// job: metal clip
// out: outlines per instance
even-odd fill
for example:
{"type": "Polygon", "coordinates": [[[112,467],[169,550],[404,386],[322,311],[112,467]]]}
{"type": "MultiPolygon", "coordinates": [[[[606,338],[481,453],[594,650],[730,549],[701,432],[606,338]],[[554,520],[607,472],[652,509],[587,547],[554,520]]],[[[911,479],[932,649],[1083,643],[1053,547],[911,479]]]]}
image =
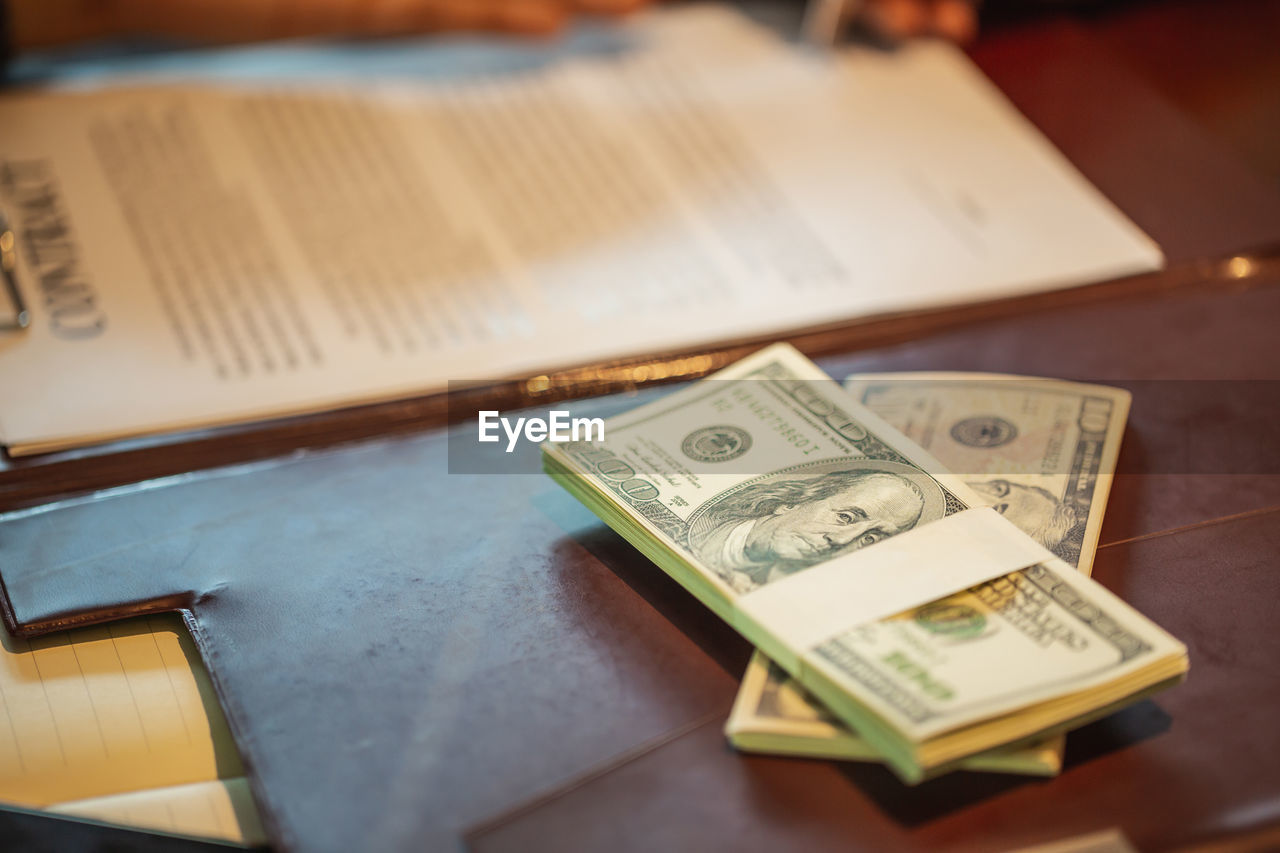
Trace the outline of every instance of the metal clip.
{"type": "Polygon", "coordinates": [[[16,235],[9,225],[6,217],[0,211],[0,270],[3,274],[4,284],[13,307],[13,319],[0,319],[0,330],[25,329],[30,325],[30,315],[17,284],[16,269],[17,264],[16,235]]]}

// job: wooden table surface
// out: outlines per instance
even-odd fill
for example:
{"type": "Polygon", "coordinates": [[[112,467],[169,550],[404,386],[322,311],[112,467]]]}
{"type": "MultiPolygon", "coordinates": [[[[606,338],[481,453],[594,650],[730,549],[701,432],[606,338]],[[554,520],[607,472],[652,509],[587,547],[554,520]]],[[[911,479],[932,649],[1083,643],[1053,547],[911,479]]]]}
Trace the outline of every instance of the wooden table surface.
{"type": "MultiPolygon", "coordinates": [[[[1048,782],[959,774],[909,790],[875,767],[737,755],[726,748],[720,729],[749,648],[667,580],[642,571],[642,562],[606,530],[564,558],[607,591],[604,600],[676,628],[712,674],[688,713],[653,736],[508,801],[458,830],[463,842],[478,849],[1002,849],[1119,825],[1144,851],[1206,845],[1254,850],[1280,847],[1280,728],[1265,722],[1280,693],[1276,672],[1280,475],[1272,461],[1225,470],[1195,470],[1163,459],[1158,451],[1185,433],[1212,441],[1213,418],[1169,424],[1136,403],[1102,539],[1094,576],[1185,640],[1192,650],[1192,679],[1174,692],[1071,736],[1065,774],[1048,782]]],[[[835,375],[856,369],[975,369],[1109,381],[1280,382],[1280,98],[1280,2],[1137,3],[1090,18],[1054,17],[996,27],[971,50],[974,59],[1083,172],[1164,247],[1170,264],[1162,273],[958,310],[875,319],[797,334],[793,339],[835,375]]],[[[430,397],[324,415],[0,462],[0,508],[16,508],[123,483],[388,435],[429,433],[450,419],[447,401],[430,397]]],[[[672,379],[689,378],[735,359],[756,341],[704,352],[667,354],[644,361],[672,379]]],[[[573,389],[603,392],[634,384],[633,363],[581,370],[573,389]]],[[[77,845],[81,830],[10,815],[0,818],[0,829],[77,845]]],[[[534,398],[515,380],[486,390],[486,400],[505,408],[534,398]]],[[[618,614],[597,614],[603,637],[618,614]]],[[[453,416],[478,401],[455,401],[453,416]]]]}

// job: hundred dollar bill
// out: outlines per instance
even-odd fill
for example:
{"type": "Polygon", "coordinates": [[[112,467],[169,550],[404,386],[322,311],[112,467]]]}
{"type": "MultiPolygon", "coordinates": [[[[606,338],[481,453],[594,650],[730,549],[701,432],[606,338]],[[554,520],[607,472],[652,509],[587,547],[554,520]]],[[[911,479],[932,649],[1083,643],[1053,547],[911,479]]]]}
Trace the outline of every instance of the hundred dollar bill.
{"type": "Polygon", "coordinates": [[[544,466],[552,477],[799,681],[836,717],[860,732],[904,780],[916,781],[981,751],[1065,729],[1176,680],[1187,669],[1184,646],[983,505],[983,499],[923,450],[864,407],[793,349],[779,344],[670,396],[607,421],[604,440],[544,445],[544,466]]]}
{"type": "MultiPolygon", "coordinates": [[[[862,403],[935,456],[1018,527],[1082,572],[1090,572],[1129,405],[1129,394],[1122,389],[1080,383],[989,374],[955,373],[857,374],[846,379],[846,388],[862,403]]],[[[749,751],[871,761],[881,758],[863,738],[830,716],[795,680],[757,651],[750,662],[725,731],[733,745],[749,751]]],[[[1062,735],[1055,735],[1016,748],[1002,748],[972,756],[960,764],[964,769],[1052,776],[1062,768],[1062,735]]]]}
{"type": "Polygon", "coordinates": [[[1130,393],[1113,387],[1046,379],[989,374],[936,373],[855,374],[844,385],[859,401],[940,460],[1014,524],[1086,575],[1090,573],[1129,408],[1130,393]]]}

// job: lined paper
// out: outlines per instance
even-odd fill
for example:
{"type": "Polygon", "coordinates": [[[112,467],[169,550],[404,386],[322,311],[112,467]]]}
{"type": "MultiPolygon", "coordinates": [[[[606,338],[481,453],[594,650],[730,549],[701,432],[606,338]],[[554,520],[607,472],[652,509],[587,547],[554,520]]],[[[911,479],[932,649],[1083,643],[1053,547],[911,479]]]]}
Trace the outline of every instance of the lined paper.
{"type": "Polygon", "coordinates": [[[252,846],[265,845],[268,840],[259,820],[246,779],[242,777],[126,793],[59,804],[48,808],[52,812],[155,831],[214,839],[252,846]]]}
{"type": "Polygon", "coordinates": [[[187,630],[178,616],[165,613],[23,641],[0,632],[0,799],[20,806],[75,811],[88,807],[104,819],[180,833],[232,839],[236,813],[253,815],[249,831],[258,824],[246,786],[238,797],[249,807],[232,808],[235,799],[219,781],[243,778],[243,769],[209,680],[187,630]],[[138,794],[122,804],[116,801],[121,794],[138,794]],[[167,814],[167,823],[157,823],[160,812],[167,814]],[[159,791],[193,785],[196,789],[159,791]],[[125,819],[136,813],[139,822],[125,819]]]}

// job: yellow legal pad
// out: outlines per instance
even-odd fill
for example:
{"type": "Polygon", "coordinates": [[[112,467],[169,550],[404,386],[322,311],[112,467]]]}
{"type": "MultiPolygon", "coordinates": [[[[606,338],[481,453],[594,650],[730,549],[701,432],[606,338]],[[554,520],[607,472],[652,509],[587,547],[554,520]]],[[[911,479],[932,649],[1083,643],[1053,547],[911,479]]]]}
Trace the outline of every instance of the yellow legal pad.
{"type": "Polygon", "coordinates": [[[145,829],[257,846],[266,842],[230,732],[188,631],[177,615],[148,616],[23,641],[0,631],[0,799],[10,804],[145,829]]]}

